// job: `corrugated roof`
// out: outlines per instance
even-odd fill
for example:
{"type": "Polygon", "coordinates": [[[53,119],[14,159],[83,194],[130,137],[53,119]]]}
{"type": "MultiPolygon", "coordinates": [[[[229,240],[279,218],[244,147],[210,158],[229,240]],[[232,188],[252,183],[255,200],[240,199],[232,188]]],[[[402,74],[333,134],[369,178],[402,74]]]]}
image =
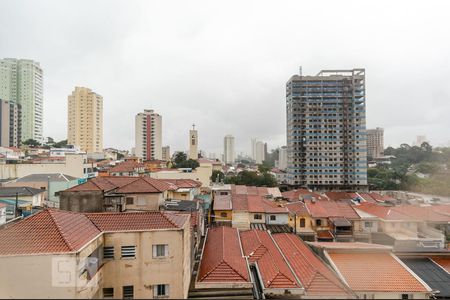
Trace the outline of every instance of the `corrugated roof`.
{"type": "Polygon", "coordinates": [[[16,182],[46,182],[49,180],[52,182],[64,182],[71,181],[77,179],[77,178],[72,176],[60,173],[48,173],[50,174],[44,173],[41,173],[37,174],[31,174],[17,179],[16,182]]]}
{"type": "Polygon", "coordinates": [[[20,196],[32,196],[45,192],[45,190],[33,188],[31,187],[0,187],[0,197],[15,197],[17,193],[19,197],[20,196]]]}
{"type": "Polygon", "coordinates": [[[310,248],[306,245],[294,234],[281,233],[283,234],[274,234],[273,237],[293,269],[299,279],[306,290],[306,295],[317,296],[349,296],[349,297],[353,296],[352,292],[340,281],[336,274],[332,271],[312,252],[310,248]]]}
{"type": "Polygon", "coordinates": [[[402,258],[402,261],[429,286],[432,290],[436,290],[440,291],[436,296],[450,298],[450,274],[443,269],[437,264],[427,258],[402,258]]]}
{"type": "Polygon", "coordinates": [[[231,195],[218,195],[214,197],[213,210],[232,210],[232,206],[231,195]]]}
{"type": "Polygon", "coordinates": [[[250,278],[246,261],[241,250],[238,229],[227,227],[220,227],[209,229],[199,269],[198,280],[200,282],[218,282],[222,283],[229,282],[250,282],[250,278]]]}

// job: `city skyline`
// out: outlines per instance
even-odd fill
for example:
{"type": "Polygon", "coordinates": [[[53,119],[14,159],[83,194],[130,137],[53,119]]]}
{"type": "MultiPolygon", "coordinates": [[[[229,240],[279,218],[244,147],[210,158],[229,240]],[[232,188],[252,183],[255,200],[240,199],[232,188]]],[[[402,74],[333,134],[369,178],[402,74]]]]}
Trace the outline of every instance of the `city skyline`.
{"type": "Polygon", "coordinates": [[[361,18],[361,26],[352,27],[354,43],[347,45],[341,42],[339,37],[331,37],[326,43],[336,43],[340,47],[324,47],[323,42],[314,37],[331,29],[344,33],[350,21],[334,22],[332,15],[350,16],[343,5],[329,4],[330,10],[323,11],[322,24],[314,24],[314,33],[298,32],[293,12],[303,9],[301,24],[317,20],[317,13],[323,5],[288,2],[284,7],[274,7],[263,2],[258,4],[259,15],[254,13],[252,4],[242,4],[233,24],[220,25],[231,11],[236,12],[233,5],[212,13],[215,3],[205,3],[204,9],[199,10],[180,4],[189,14],[174,12],[181,24],[170,22],[158,16],[171,9],[169,4],[139,2],[123,7],[125,2],[113,2],[107,7],[94,3],[82,19],[86,26],[77,29],[71,25],[78,20],[79,5],[73,4],[62,5],[44,1],[38,1],[22,5],[18,2],[4,2],[0,16],[3,23],[0,36],[11,38],[13,34],[6,30],[9,26],[20,39],[13,39],[0,49],[0,57],[28,58],[38,62],[45,73],[44,88],[44,135],[59,140],[66,138],[67,120],[58,116],[67,113],[65,102],[68,92],[75,86],[88,86],[104,96],[104,146],[130,150],[134,143],[134,114],[150,106],[164,116],[163,145],[170,145],[173,151],[187,150],[186,143],[178,134],[195,122],[201,136],[199,150],[221,154],[222,137],[227,134],[235,135],[237,152],[248,152],[248,142],[254,135],[267,142],[270,149],[285,145],[284,85],[287,78],[298,71],[298,66],[303,66],[303,71],[312,74],[324,68],[365,68],[367,75],[367,128],[383,127],[385,131],[385,146],[395,146],[415,140],[417,135],[426,135],[434,146],[448,144],[450,138],[445,130],[450,124],[444,113],[450,109],[448,98],[450,91],[443,81],[450,66],[445,57],[450,49],[448,39],[441,38],[445,27],[444,9],[439,9],[439,2],[430,14],[422,14],[422,6],[408,2],[408,12],[403,11],[403,3],[390,4],[390,10],[383,10],[380,4],[366,4],[359,6],[363,17],[371,11],[385,20],[384,26],[377,26],[379,18],[361,18]],[[51,7],[52,14],[35,16],[36,9],[47,11],[51,7]],[[87,45],[88,40],[93,41],[87,55],[80,45],[87,45]],[[411,86],[420,87],[424,81],[428,88],[410,89],[411,86]],[[54,39],[41,37],[46,30],[54,39]],[[50,47],[61,49],[48,55],[50,47]],[[290,47],[278,47],[287,40],[290,47]],[[97,68],[95,73],[91,67],[95,61],[97,68]],[[124,98],[127,105],[118,108],[124,98]],[[358,51],[354,51],[353,44],[359,44],[358,51]],[[34,47],[25,47],[32,40],[34,47]],[[396,117],[392,119],[391,110],[396,112],[396,117]],[[426,60],[416,59],[425,54],[426,60]],[[400,11],[402,22],[397,22],[400,11]],[[369,41],[365,36],[376,36],[369,41]],[[424,22],[417,22],[418,15],[424,22]],[[115,20],[118,10],[121,16],[115,20]],[[100,9],[106,11],[99,16],[100,9]],[[264,36],[257,33],[264,30],[264,36]],[[54,23],[60,26],[47,26],[54,23]]]}

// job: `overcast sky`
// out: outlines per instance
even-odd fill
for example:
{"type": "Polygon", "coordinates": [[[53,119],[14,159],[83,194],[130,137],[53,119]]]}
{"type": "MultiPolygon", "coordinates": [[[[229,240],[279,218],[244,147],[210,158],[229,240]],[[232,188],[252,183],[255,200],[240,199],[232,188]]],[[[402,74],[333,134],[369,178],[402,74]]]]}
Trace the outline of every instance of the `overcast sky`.
{"type": "Polygon", "coordinates": [[[425,134],[434,145],[450,144],[450,5],[449,1],[290,1],[54,1],[37,1],[0,0],[0,57],[28,58],[40,62],[44,72],[44,135],[60,140],[67,136],[67,97],[76,86],[87,86],[104,97],[104,146],[130,149],[134,144],[134,116],[144,109],[154,109],[163,116],[163,144],[171,145],[171,150],[186,150],[188,146],[188,131],[192,123],[198,124],[200,149],[221,154],[224,135],[235,135],[237,151],[250,152],[250,139],[254,137],[268,142],[269,149],[285,144],[285,82],[303,66],[303,75],[314,75],[322,69],[366,68],[367,127],[385,127],[385,145],[397,146],[404,142],[411,144],[417,135],[425,134]]]}

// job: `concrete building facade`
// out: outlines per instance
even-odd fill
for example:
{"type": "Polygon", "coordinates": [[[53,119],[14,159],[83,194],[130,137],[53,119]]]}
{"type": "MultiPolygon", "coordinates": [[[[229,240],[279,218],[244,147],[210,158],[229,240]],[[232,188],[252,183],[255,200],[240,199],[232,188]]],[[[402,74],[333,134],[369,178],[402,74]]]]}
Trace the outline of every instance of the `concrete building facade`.
{"type": "Polygon", "coordinates": [[[281,170],[286,170],[287,168],[287,147],[285,146],[283,146],[279,148],[279,149],[278,168],[281,170]]]}
{"type": "Polygon", "coordinates": [[[135,155],[145,161],[148,160],[162,159],[162,116],[157,113],[153,110],[146,109],[143,113],[138,113],[135,118],[135,155]]]}
{"type": "Polygon", "coordinates": [[[75,90],[68,97],[68,144],[78,146],[83,151],[90,153],[97,153],[103,151],[103,97],[99,95],[87,88],[83,87],[75,87],[75,90]]]}
{"type": "Polygon", "coordinates": [[[21,137],[21,124],[20,120],[21,116],[21,107],[20,105],[10,101],[0,99],[0,146],[5,147],[18,147],[20,143],[21,137]]]}
{"type": "Polygon", "coordinates": [[[286,84],[287,141],[288,167],[288,184],[322,190],[359,189],[367,185],[367,159],[365,103],[365,69],[354,69],[352,70],[325,70],[320,72],[315,76],[293,75],[286,84]]]}
{"type": "Polygon", "coordinates": [[[43,72],[39,63],[32,60],[24,59],[5,58],[0,60],[0,99],[21,105],[21,110],[20,125],[22,133],[21,136],[22,141],[29,139],[33,139],[42,142],[43,138],[43,72]]]}
{"type": "Polygon", "coordinates": [[[255,145],[255,162],[258,164],[262,164],[262,163],[265,159],[265,147],[263,142],[259,141],[257,141],[255,145]]]}
{"type": "Polygon", "coordinates": [[[375,158],[377,158],[382,157],[384,150],[384,129],[378,127],[374,129],[368,129],[367,132],[367,143],[368,157],[375,158]]]}
{"type": "Polygon", "coordinates": [[[166,146],[162,147],[162,160],[166,161],[170,161],[171,159],[170,150],[170,146],[166,146]]]}
{"type": "Polygon", "coordinates": [[[235,160],[235,141],[233,136],[231,135],[226,135],[224,138],[224,156],[223,160],[225,164],[233,164],[235,160]]]}

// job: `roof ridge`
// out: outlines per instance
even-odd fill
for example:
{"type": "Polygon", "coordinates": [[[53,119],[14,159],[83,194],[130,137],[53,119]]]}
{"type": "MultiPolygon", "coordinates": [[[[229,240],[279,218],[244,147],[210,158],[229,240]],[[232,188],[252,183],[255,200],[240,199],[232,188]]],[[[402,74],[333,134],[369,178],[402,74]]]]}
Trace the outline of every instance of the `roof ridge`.
{"type": "MultiPolygon", "coordinates": [[[[131,181],[123,185],[119,186],[117,186],[111,182],[111,181],[106,178],[104,179],[106,180],[111,184],[115,186],[114,190],[115,189],[119,188],[119,189],[127,186],[141,179],[143,177],[131,177],[131,176],[128,178],[136,178],[135,180],[131,180],[131,181]]],[[[124,177],[126,177],[125,175],[124,177]]]]}
{"type": "MultiPolygon", "coordinates": [[[[47,210],[48,213],[51,218],[57,229],[58,234],[62,239],[69,250],[73,251],[75,250],[72,246],[71,244],[62,233],[62,229],[56,218],[53,214],[55,211],[59,211],[57,210],[47,210]]],[[[91,222],[90,218],[89,221],[91,222]]],[[[64,211],[63,213],[65,213],[64,211]]]]}
{"type": "Polygon", "coordinates": [[[180,228],[169,216],[169,215],[163,212],[158,212],[166,219],[176,228],[180,228]]]}

